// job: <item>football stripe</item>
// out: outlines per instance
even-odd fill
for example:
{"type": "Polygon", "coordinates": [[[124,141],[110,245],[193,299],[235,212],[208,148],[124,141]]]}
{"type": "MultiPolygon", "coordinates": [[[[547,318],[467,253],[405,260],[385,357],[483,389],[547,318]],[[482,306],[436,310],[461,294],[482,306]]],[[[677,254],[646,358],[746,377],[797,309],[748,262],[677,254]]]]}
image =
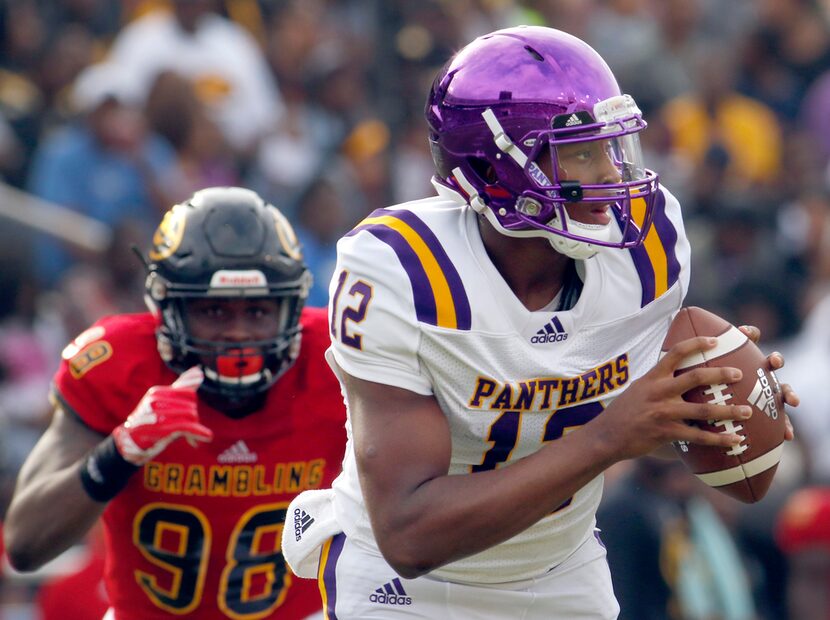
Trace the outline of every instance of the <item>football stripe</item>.
{"type": "Polygon", "coordinates": [[[730,326],[729,330],[717,337],[718,342],[714,349],[711,349],[704,352],[698,352],[684,358],[676,369],[680,370],[700,365],[708,360],[712,360],[738,349],[748,340],[747,336],[736,327],[730,326]]]}
{"type": "Polygon", "coordinates": [[[734,483],[755,476],[778,464],[783,450],[783,443],[765,454],[741,465],[730,468],[717,472],[700,474],[696,474],[698,478],[711,487],[719,487],[734,483]]]}

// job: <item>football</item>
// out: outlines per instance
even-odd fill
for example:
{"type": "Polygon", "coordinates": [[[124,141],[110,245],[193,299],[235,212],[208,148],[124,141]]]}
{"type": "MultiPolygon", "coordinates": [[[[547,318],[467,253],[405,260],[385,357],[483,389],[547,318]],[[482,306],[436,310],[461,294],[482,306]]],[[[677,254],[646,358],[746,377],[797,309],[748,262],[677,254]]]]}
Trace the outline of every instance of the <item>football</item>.
{"type": "Polygon", "coordinates": [[[698,445],[685,442],[676,442],[675,447],[681,459],[696,476],[708,485],[742,502],[752,503],[761,499],[769,488],[781,456],[786,425],[782,390],[765,354],[736,327],[717,315],[698,307],[683,307],[672,321],[662,346],[663,354],[680,341],[697,336],[716,336],[719,342],[713,349],[690,356],[681,362],[675,376],[698,367],[735,367],[742,371],[742,379],[736,383],[700,386],[685,393],[683,397],[686,402],[749,405],[753,407],[753,415],[745,421],[688,421],[708,431],[719,433],[736,433],[743,438],[740,444],[730,448],[698,445]]]}

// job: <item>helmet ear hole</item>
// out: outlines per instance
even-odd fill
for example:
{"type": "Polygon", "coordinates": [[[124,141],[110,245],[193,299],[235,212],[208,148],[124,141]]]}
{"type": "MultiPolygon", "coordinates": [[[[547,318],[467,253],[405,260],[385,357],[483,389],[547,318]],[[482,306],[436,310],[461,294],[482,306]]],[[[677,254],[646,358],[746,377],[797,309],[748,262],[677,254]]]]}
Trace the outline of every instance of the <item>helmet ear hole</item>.
{"type": "Polygon", "coordinates": [[[498,179],[495,168],[485,159],[474,157],[466,158],[470,168],[477,178],[479,182],[490,185],[496,183],[498,179]]]}

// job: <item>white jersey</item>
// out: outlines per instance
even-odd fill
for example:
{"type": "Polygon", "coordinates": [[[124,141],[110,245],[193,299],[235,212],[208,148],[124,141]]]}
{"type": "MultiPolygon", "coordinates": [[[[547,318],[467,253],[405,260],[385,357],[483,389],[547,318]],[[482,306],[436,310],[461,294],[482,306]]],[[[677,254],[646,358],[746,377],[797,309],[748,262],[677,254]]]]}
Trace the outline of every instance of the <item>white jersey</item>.
{"type": "MultiPolygon", "coordinates": [[[[330,293],[332,344],[327,353],[330,364],[356,377],[434,396],[448,419],[452,436],[451,474],[463,474],[506,466],[594,419],[612,399],[655,364],[671,318],[682,304],[689,278],[689,246],[683,229],[679,203],[663,189],[656,199],[654,225],[643,245],[633,250],[606,249],[577,266],[585,287],[573,309],[529,311],[516,297],[488,257],[479,234],[476,212],[449,193],[376,211],[338,242],[338,262],[330,293]]],[[[502,544],[434,570],[430,576],[465,583],[497,583],[531,578],[542,574],[568,557],[592,533],[603,484],[601,475],[587,484],[556,511],[502,544]]],[[[341,474],[334,483],[336,520],[349,538],[376,548],[360,489],[351,438],[341,474]]]]}

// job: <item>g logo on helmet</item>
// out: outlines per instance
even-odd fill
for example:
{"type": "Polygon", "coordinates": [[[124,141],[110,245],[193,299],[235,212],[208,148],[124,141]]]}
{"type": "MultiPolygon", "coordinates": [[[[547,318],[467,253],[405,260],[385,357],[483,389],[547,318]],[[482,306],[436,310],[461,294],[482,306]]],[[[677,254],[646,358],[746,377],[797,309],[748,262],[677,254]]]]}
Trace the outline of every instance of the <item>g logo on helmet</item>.
{"type": "Polygon", "coordinates": [[[186,222],[185,209],[185,205],[177,205],[166,212],[162,220],[154,234],[152,242],[153,246],[149,252],[149,258],[153,261],[162,261],[174,254],[181,243],[184,234],[186,222]]]}
{"type": "Polygon", "coordinates": [[[281,244],[288,255],[294,260],[302,260],[302,252],[301,252],[298,239],[291,225],[288,220],[279,210],[268,204],[267,209],[273,216],[275,223],[275,229],[281,244]]]}

